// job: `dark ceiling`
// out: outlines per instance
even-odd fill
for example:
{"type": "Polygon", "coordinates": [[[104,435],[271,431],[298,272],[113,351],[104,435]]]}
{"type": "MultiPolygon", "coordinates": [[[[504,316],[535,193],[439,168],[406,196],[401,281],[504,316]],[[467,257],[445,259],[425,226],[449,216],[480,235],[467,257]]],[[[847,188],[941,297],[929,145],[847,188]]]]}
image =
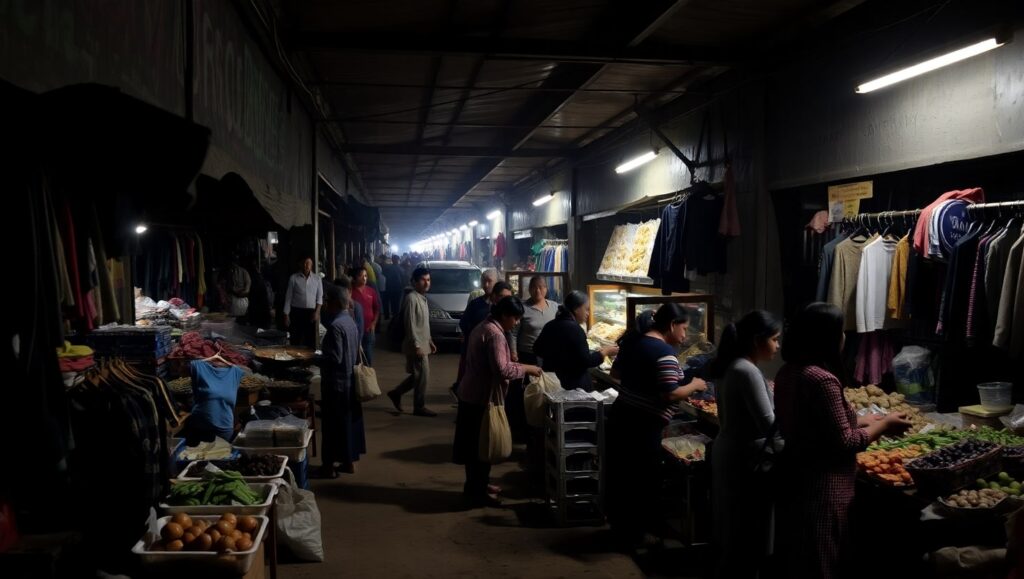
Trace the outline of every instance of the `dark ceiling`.
{"type": "Polygon", "coordinates": [[[385,223],[407,243],[457,220],[478,217],[495,205],[496,197],[636,118],[635,103],[653,110],[700,91],[707,84],[857,7],[865,0],[436,0],[328,1],[282,1],[277,6],[284,48],[301,66],[302,81],[321,96],[330,113],[324,121],[337,136],[339,147],[350,156],[369,201],[380,208],[385,223]]]}

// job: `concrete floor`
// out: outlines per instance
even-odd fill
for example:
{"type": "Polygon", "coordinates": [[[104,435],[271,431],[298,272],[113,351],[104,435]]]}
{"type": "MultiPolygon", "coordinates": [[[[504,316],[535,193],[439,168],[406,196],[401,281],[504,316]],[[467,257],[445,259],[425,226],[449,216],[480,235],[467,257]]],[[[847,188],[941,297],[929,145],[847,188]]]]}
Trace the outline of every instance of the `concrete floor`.
{"type": "MultiPolygon", "coordinates": [[[[553,528],[538,501],[530,496],[525,474],[517,462],[524,450],[519,448],[510,461],[495,467],[491,477],[506,489],[503,508],[463,510],[460,504],[463,470],[450,462],[455,411],[446,389],[454,381],[459,355],[444,352],[431,358],[431,382],[427,406],[441,414],[436,419],[396,414],[387,398],[364,405],[368,453],[357,463],[357,473],[332,480],[312,480],[322,518],[322,530],[326,559],[323,563],[282,563],[279,574],[281,578],[354,577],[609,577],[624,578],[645,576],[631,557],[613,552],[608,545],[608,531],[605,527],[553,528]]],[[[378,345],[375,363],[382,390],[390,389],[405,377],[403,357],[378,345]]],[[[404,400],[407,413],[412,407],[411,394],[404,400]]],[[[320,465],[317,458],[310,460],[313,471],[320,465]]]]}

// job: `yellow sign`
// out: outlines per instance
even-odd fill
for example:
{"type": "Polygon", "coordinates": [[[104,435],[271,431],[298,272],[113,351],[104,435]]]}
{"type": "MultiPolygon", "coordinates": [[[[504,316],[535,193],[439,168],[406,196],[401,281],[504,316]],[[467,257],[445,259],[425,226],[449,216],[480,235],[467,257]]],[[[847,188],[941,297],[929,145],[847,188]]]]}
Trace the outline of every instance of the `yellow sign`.
{"type": "Polygon", "coordinates": [[[873,181],[864,181],[828,187],[829,212],[830,222],[837,222],[849,217],[854,216],[859,213],[859,200],[873,197],[873,181]]]}

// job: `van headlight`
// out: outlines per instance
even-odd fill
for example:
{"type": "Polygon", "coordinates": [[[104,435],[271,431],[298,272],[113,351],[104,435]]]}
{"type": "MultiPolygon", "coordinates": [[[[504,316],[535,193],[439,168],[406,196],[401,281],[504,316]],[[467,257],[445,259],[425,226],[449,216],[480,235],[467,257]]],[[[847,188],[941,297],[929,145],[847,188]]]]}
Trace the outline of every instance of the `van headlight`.
{"type": "Polygon", "coordinates": [[[445,311],[441,309],[431,308],[430,311],[430,319],[451,319],[451,316],[445,311]]]}

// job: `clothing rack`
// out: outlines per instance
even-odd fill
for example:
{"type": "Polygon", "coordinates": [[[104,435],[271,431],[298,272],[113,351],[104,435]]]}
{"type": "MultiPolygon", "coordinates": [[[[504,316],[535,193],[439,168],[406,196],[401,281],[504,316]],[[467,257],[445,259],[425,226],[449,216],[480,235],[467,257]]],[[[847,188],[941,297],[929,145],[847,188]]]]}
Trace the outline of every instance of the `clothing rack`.
{"type": "Polygon", "coordinates": [[[967,206],[968,215],[969,214],[979,211],[984,218],[986,211],[994,209],[996,212],[997,216],[1001,214],[1003,208],[1010,208],[1015,211],[1024,211],[1024,200],[1017,200],[1014,201],[986,203],[972,204],[967,206]]]}
{"type": "Polygon", "coordinates": [[[570,241],[567,239],[542,239],[541,242],[545,245],[552,244],[550,245],[566,244],[570,241]]]}

